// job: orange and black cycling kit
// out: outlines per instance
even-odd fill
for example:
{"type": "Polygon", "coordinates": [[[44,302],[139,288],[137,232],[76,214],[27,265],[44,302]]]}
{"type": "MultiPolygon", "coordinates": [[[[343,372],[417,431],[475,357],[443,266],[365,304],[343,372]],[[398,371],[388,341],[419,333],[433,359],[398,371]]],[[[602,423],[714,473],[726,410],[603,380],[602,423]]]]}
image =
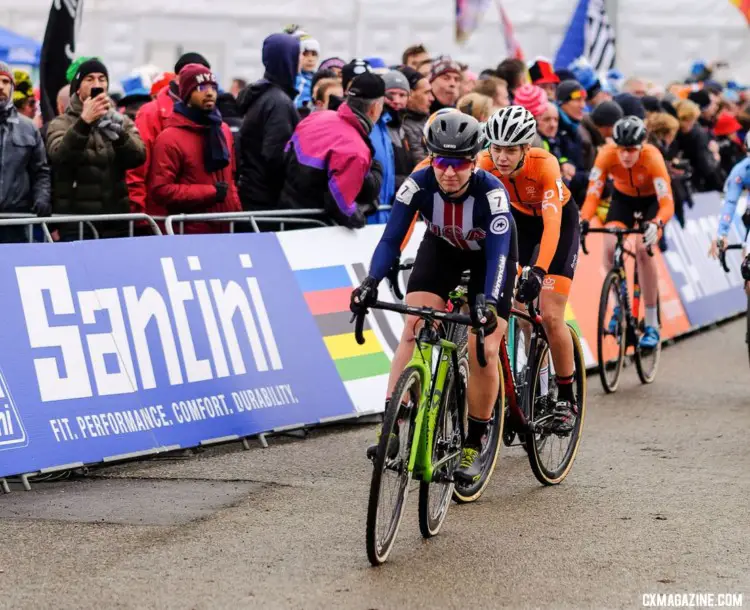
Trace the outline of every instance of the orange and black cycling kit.
{"type": "Polygon", "coordinates": [[[614,192],[605,224],[632,227],[634,223],[633,213],[637,211],[645,213],[643,220],[655,219],[663,225],[674,215],[674,206],[670,178],[662,155],[658,148],[648,143],[643,145],[638,160],[632,168],[626,168],[621,164],[617,150],[617,145],[611,143],[605,145],[599,150],[590,177],[586,199],[581,211],[581,217],[588,221],[595,215],[607,178],[612,177],[614,192]]]}
{"type": "Polygon", "coordinates": [[[484,151],[477,157],[477,166],[491,173],[500,179],[508,191],[511,201],[512,213],[518,230],[519,264],[523,266],[534,264],[548,273],[542,288],[565,295],[569,294],[577,260],[580,240],[579,216],[576,204],[568,205],[571,200],[570,190],[563,182],[558,161],[551,153],[539,148],[530,148],[526,153],[523,165],[514,177],[502,176],[495,166],[489,151],[484,151]]]}

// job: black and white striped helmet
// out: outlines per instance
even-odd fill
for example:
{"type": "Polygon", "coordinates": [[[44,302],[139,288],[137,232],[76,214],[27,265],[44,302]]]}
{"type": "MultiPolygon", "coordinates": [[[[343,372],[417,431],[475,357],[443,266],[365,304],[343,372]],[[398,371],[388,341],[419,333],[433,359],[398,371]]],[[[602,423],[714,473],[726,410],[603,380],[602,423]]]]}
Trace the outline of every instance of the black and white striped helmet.
{"type": "Polygon", "coordinates": [[[646,128],[644,123],[640,118],[631,115],[622,118],[615,123],[613,130],[613,139],[618,146],[629,147],[640,146],[646,138],[646,128]]]}
{"type": "Polygon", "coordinates": [[[536,121],[531,113],[522,106],[509,106],[496,111],[485,124],[485,133],[489,142],[498,146],[517,146],[532,143],[537,133],[536,121]]]}

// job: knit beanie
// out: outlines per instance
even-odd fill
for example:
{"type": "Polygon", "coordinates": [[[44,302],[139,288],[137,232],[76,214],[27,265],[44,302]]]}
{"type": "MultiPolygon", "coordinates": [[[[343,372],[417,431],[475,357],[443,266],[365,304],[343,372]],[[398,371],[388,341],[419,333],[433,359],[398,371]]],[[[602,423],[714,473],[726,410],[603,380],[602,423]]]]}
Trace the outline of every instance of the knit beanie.
{"type": "Polygon", "coordinates": [[[451,72],[453,72],[460,76],[461,72],[461,69],[458,63],[453,60],[449,55],[440,55],[433,62],[430,77],[430,82],[432,82],[442,75],[451,72]]]}
{"type": "Polygon", "coordinates": [[[210,64],[205,57],[198,53],[194,52],[186,52],[177,61],[174,68],[174,73],[179,74],[184,67],[190,64],[200,64],[207,68],[211,68],[210,64]]]}
{"type": "Polygon", "coordinates": [[[562,81],[558,86],[556,93],[557,100],[561,105],[573,99],[586,99],[585,89],[578,81],[571,79],[562,81]]]}
{"type": "Polygon", "coordinates": [[[90,74],[97,73],[104,74],[109,81],[109,75],[106,66],[97,58],[91,58],[81,63],[71,81],[71,93],[77,94],[83,79],[90,74]]]}
{"type": "Polygon", "coordinates": [[[402,90],[408,94],[410,91],[410,85],[405,75],[398,71],[394,70],[388,72],[382,76],[385,86],[385,91],[392,90],[402,90]]]}
{"type": "Polygon", "coordinates": [[[180,74],[179,91],[179,96],[182,101],[187,104],[192,93],[199,85],[206,84],[211,84],[218,88],[217,79],[210,69],[200,64],[187,64],[182,70],[180,74]]]}
{"type": "Polygon", "coordinates": [[[645,119],[645,108],[641,99],[630,93],[622,93],[614,97],[614,101],[620,106],[625,116],[635,116],[641,119],[645,119]]]}
{"type": "Polygon", "coordinates": [[[11,78],[14,84],[14,90],[12,97],[15,103],[21,103],[34,96],[33,84],[29,73],[23,70],[15,70],[11,78]]]}
{"type": "Polygon", "coordinates": [[[527,83],[515,89],[514,94],[514,104],[524,107],[527,110],[535,117],[539,116],[545,112],[549,104],[548,98],[546,93],[541,87],[527,83]]]}
{"type": "Polygon", "coordinates": [[[7,63],[0,61],[0,76],[5,76],[10,79],[11,83],[11,90],[9,96],[9,102],[12,103],[14,95],[15,86],[15,82],[13,72],[11,68],[7,63]]]}
{"type": "Polygon", "coordinates": [[[591,118],[594,124],[598,127],[612,127],[620,119],[624,116],[623,109],[615,101],[605,101],[598,105],[591,113],[591,118]]]}

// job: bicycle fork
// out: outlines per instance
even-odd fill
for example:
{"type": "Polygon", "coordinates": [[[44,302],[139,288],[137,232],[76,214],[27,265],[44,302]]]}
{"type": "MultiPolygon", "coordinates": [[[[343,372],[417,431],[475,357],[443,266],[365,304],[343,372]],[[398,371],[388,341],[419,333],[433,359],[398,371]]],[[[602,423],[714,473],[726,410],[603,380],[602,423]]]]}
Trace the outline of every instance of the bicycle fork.
{"type": "Polygon", "coordinates": [[[623,267],[619,268],[620,286],[620,296],[626,319],[626,345],[637,345],[636,329],[640,305],[640,287],[638,277],[637,264],[634,274],[633,306],[631,307],[627,283],[627,278],[623,267]]]}

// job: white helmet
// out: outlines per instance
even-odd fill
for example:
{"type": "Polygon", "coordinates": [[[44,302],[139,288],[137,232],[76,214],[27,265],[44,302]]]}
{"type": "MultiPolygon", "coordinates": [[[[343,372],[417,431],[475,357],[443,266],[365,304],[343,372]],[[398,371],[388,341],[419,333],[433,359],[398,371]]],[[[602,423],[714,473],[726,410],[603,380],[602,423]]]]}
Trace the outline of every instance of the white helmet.
{"type": "Polygon", "coordinates": [[[486,124],[485,133],[489,142],[498,146],[516,146],[532,143],[536,135],[536,122],[532,114],[521,106],[508,106],[497,111],[490,117],[486,124]]]}

